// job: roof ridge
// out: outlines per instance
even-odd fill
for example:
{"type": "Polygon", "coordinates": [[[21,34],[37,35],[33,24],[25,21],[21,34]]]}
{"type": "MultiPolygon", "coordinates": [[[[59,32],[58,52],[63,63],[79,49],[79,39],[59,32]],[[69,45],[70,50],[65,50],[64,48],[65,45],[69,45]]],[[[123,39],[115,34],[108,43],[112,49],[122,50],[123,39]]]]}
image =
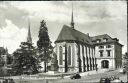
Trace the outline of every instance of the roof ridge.
{"type": "Polygon", "coordinates": [[[110,36],[107,34],[100,34],[102,35],[91,36],[94,37],[106,35],[110,36]]]}
{"type": "Polygon", "coordinates": [[[92,42],[90,36],[88,36],[88,35],[84,33],[79,31],[79,30],[74,29],[69,26],[65,25],[63,25],[63,27],[56,41],[54,42],[65,41],[70,40],[83,42],[84,43],[92,44],[92,42]]]}

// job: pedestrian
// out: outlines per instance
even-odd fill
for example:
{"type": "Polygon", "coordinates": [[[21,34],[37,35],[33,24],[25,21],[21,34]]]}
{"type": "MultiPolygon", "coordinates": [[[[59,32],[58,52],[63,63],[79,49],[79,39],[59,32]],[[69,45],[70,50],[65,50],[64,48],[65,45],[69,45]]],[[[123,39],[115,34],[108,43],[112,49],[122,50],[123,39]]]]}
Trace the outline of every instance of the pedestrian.
{"type": "Polygon", "coordinates": [[[121,79],[121,83],[125,83],[122,81],[121,79]]]}
{"type": "Polygon", "coordinates": [[[64,78],[63,74],[61,75],[62,79],[64,78]]]}
{"type": "Polygon", "coordinates": [[[110,79],[108,78],[106,78],[105,81],[105,83],[110,83],[110,79]]]}

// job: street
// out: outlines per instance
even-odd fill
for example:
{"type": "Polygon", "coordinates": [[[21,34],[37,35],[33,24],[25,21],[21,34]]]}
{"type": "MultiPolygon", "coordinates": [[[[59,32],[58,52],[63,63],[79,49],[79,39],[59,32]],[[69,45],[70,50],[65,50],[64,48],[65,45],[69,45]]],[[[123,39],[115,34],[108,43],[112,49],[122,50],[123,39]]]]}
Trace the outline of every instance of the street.
{"type": "Polygon", "coordinates": [[[43,83],[41,82],[46,83],[84,83],[95,82],[99,82],[100,78],[103,77],[108,77],[113,76],[120,77],[118,78],[124,82],[126,82],[127,78],[126,80],[126,74],[121,74],[120,75],[119,70],[115,70],[113,71],[108,71],[104,73],[99,73],[92,75],[84,76],[83,75],[81,79],[72,79],[68,78],[60,79],[61,78],[57,79],[49,79],[51,78],[47,79],[24,79],[16,80],[18,79],[13,80],[17,83],[22,83],[20,82],[25,83],[43,83]]]}
{"type": "Polygon", "coordinates": [[[119,70],[114,70],[116,71],[112,71],[98,74],[85,76],[80,79],[76,79],[74,80],[67,78],[69,79],[64,79],[58,80],[50,81],[50,83],[84,83],[95,82],[99,82],[101,77],[105,77],[116,76],[120,78],[120,80],[123,80],[121,81],[126,82],[127,78],[126,80],[126,74],[121,74],[117,71],[119,70]]]}

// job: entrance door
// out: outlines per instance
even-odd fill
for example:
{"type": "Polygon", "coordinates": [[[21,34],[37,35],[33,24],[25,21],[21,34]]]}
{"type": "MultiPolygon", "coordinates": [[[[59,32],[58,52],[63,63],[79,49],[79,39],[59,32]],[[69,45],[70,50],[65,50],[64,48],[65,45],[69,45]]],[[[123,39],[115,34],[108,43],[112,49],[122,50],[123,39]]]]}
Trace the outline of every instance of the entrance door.
{"type": "Polygon", "coordinates": [[[101,63],[101,67],[104,68],[109,68],[109,61],[107,60],[103,60],[101,63]]]}

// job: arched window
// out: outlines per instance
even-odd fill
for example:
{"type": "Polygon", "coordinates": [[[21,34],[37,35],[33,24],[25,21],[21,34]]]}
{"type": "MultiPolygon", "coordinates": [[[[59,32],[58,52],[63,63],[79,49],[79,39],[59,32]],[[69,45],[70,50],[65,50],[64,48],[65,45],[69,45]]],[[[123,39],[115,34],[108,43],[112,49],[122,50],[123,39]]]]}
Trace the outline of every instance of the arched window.
{"type": "Polygon", "coordinates": [[[101,67],[104,68],[109,68],[109,61],[108,60],[104,60],[102,61],[101,62],[101,67]]]}
{"type": "Polygon", "coordinates": [[[62,47],[60,45],[59,50],[59,64],[62,65],[63,65],[63,53],[62,55],[63,51],[62,53],[62,47]]]}
{"type": "Polygon", "coordinates": [[[71,65],[71,46],[69,46],[68,49],[68,65],[71,65]]]}

